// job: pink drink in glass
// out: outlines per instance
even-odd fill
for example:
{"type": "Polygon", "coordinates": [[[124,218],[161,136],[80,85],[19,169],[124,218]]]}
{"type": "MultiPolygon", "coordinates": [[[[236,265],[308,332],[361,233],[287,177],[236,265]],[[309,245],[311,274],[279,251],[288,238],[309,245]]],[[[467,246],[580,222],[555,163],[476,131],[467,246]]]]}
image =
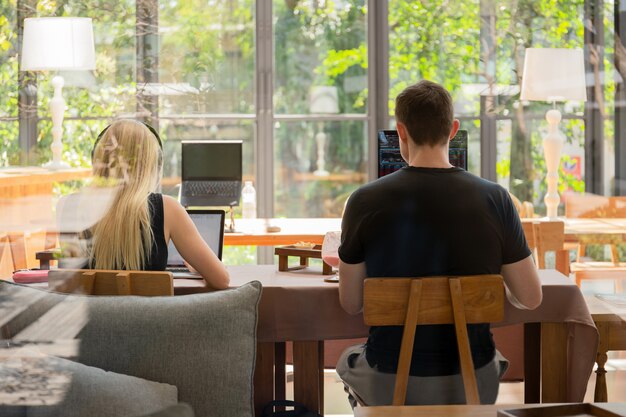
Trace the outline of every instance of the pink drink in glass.
{"type": "Polygon", "coordinates": [[[328,232],[325,236],[323,241],[321,253],[323,261],[329,265],[335,268],[339,266],[339,261],[338,250],[340,243],[341,236],[341,232],[328,232]]]}

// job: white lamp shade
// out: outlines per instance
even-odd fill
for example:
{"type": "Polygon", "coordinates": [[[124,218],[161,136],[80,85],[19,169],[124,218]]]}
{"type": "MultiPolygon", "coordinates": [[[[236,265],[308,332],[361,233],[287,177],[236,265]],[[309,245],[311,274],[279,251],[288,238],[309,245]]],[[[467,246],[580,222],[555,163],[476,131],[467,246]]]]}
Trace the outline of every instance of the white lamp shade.
{"type": "Polygon", "coordinates": [[[521,100],[550,101],[560,101],[571,100],[586,101],[586,96],[584,58],[582,49],[544,48],[527,48],[526,52],[522,77],[521,100]]]}
{"type": "Polygon", "coordinates": [[[44,18],[24,18],[24,29],[21,62],[21,69],[26,71],[49,70],[95,70],[95,53],[91,18],[61,17],[46,17],[44,18]]]}
{"type": "Polygon", "coordinates": [[[310,89],[310,113],[327,114],[334,114],[339,113],[338,100],[338,94],[337,87],[333,86],[317,86],[310,89]]]}

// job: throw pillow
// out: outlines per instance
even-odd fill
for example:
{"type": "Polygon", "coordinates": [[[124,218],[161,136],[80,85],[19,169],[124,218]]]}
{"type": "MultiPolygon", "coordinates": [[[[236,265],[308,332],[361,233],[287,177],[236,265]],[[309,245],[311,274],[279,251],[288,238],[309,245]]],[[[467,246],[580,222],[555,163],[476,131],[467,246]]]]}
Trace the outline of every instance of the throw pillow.
{"type": "MultiPolygon", "coordinates": [[[[15,355],[0,361],[0,378],[4,384],[13,388],[13,404],[27,405],[26,416],[33,417],[49,417],[62,416],[66,417],[93,416],[107,417],[130,416],[140,413],[153,412],[177,403],[177,389],[173,386],[106,371],[56,357],[31,355],[25,356],[15,355]],[[46,404],[40,406],[32,404],[46,404]]],[[[2,398],[10,399],[12,394],[5,394],[2,398]]]]}

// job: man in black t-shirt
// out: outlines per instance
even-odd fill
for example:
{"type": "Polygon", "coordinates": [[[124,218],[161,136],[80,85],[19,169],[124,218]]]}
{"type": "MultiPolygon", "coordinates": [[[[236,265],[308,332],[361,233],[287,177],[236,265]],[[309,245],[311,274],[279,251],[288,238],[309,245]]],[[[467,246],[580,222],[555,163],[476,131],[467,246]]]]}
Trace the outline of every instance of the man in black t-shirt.
{"type": "MultiPolygon", "coordinates": [[[[444,88],[432,82],[422,81],[402,91],[396,100],[396,120],[402,156],[409,166],[361,187],[349,197],[342,223],[342,242],[339,249],[340,263],[340,301],[346,311],[355,315],[362,310],[363,282],[366,277],[406,277],[491,274],[503,274],[508,298],[518,307],[533,309],[540,304],[542,297],[540,282],[516,211],[507,191],[498,185],[482,179],[450,164],[448,158],[448,144],[459,128],[459,121],[453,118],[452,98],[444,88]]],[[[406,404],[440,404],[463,403],[465,399],[459,367],[455,333],[452,325],[417,326],[406,404]]],[[[338,375],[369,405],[391,404],[403,327],[393,327],[372,327],[366,345],[351,347],[343,353],[337,365],[338,375]]],[[[468,325],[468,331],[482,403],[492,403],[496,401],[502,359],[495,349],[488,324],[468,325]]]]}

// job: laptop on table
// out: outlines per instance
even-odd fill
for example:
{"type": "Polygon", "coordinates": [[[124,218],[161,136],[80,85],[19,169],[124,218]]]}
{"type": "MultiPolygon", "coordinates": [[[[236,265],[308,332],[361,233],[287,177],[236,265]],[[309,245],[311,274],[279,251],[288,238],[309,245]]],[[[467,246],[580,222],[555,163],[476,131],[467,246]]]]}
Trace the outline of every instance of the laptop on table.
{"type": "Polygon", "coordinates": [[[180,198],[181,204],[186,207],[193,206],[205,207],[228,206],[235,206],[239,205],[242,186],[242,140],[231,140],[225,141],[212,140],[210,141],[182,141],[182,172],[180,198]]]}
{"type": "MultiPolygon", "coordinates": [[[[186,209],[191,218],[203,239],[221,261],[222,258],[224,236],[225,210],[186,209]]],[[[168,246],[168,257],[166,270],[172,272],[179,272],[184,273],[189,271],[184,264],[183,259],[171,240],[168,246]]]]}

